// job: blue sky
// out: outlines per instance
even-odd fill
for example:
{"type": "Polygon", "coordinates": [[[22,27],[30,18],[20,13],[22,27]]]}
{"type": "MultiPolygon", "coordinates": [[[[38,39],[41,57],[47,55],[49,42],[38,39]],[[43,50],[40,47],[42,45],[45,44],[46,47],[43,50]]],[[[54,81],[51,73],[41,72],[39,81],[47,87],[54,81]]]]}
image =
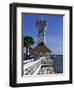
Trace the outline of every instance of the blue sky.
{"type": "Polygon", "coordinates": [[[32,36],[35,42],[34,46],[33,47],[37,45],[37,39],[38,41],[37,32],[37,28],[35,27],[36,21],[41,19],[42,15],[43,17],[43,19],[47,21],[48,24],[46,34],[46,46],[51,50],[53,54],[62,54],[63,52],[63,16],[57,15],[46,15],[32,14],[23,14],[23,36],[29,35],[27,36],[32,36]]]}

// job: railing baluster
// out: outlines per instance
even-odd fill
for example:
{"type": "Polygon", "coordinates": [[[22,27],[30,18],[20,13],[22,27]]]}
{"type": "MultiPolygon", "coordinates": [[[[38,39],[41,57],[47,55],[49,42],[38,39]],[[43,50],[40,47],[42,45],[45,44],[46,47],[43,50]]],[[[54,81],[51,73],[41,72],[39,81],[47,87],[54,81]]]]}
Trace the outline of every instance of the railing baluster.
{"type": "MultiPolygon", "coordinates": [[[[41,64],[41,59],[37,60],[33,62],[33,60],[30,61],[28,60],[29,63],[25,64],[26,63],[23,63],[24,67],[23,66],[24,75],[30,75],[34,74],[37,69],[41,64]],[[32,62],[31,63],[31,61],[32,61],[32,62]]],[[[27,62],[27,61],[26,60],[26,62],[27,62]]]]}

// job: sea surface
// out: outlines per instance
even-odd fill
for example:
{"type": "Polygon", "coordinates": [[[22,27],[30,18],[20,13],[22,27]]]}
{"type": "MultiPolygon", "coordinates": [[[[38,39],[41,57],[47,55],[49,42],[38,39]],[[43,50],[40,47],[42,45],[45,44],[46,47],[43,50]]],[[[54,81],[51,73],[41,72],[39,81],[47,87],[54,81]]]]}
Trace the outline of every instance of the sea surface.
{"type": "Polygon", "coordinates": [[[63,73],[63,55],[55,55],[54,58],[54,66],[58,74],[59,73],[63,73]]]}

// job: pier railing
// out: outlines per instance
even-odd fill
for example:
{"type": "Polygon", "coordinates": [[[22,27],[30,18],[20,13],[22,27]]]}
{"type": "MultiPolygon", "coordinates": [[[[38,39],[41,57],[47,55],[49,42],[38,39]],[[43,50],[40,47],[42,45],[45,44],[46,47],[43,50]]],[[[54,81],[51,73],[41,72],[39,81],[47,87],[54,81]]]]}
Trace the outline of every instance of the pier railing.
{"type": "Polygon", "coordinates": [[[30,63],[34,61],[34,59],[29,59],[31,60],[27,60],[23,61],[23,65],[24,64],[30,63]]]}
{"type": "Polygon", "coordinates": [[[23,62],[23,75],[36,75],[41,67],[42,66],[43,66],[46,65],[44,66],[48,65],[52,65],[53,64],[53,60],[51,59],[46,60],[46,58],[45,57],[41,57],[41,58],[35,61],[33,60],[35,59],[28,60],[23,62]]]}
{"type": "Polygon", "coordinates": [[[35,75],[40,68],[41,66],[41,58],[38,60],[34,61],[32,60],[28,62],[25,64],[25,62],[23,62],[23,73],[24,71],[23,75],[33,75],[34,74],[35,75]]]}

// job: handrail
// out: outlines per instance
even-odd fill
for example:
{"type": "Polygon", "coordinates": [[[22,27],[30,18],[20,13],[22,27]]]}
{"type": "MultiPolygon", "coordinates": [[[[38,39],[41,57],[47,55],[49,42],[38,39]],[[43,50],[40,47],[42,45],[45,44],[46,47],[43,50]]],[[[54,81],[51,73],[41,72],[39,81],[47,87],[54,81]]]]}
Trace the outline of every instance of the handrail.
{"type": "Polygon", "coordinates": [[[23,65],[23,69],[24,75],[30,75],[34,74],[36,70],[40,67],[41,63],[41,57],[40,59],[26,64],[22,63],[25,65],[23,65]]]}
{"type": "Polygon", "coordinates": [[[40,59],[33,62],[29,63],[28,63],[24,65],[24,69],[25,69],[35,64],[40,61],[42,60],[40,59]]]}
{"type": "Polygon", "coordinates": [[[27,64],[28,63],[33,62],[34,59],[29,59],[31,60],[27,60],[23,61],[23,64],[27,64]]]}
{"type": "MultiPolygon", "coordinates": [[[[51,59],[50,59],[46,61],[45,58],[46,57],[41,57],[40,59],[35,61],[34,60],[30,60],[32,61],[26,64],[23,62],[23,75],[33,75],[37,74],[37,73],[39,70],[41,66],[48,65],[52,65],[53,64],[53,60],[51,59]]],[[[30,61],[29,59],[28,61],[30,61]]]]}

